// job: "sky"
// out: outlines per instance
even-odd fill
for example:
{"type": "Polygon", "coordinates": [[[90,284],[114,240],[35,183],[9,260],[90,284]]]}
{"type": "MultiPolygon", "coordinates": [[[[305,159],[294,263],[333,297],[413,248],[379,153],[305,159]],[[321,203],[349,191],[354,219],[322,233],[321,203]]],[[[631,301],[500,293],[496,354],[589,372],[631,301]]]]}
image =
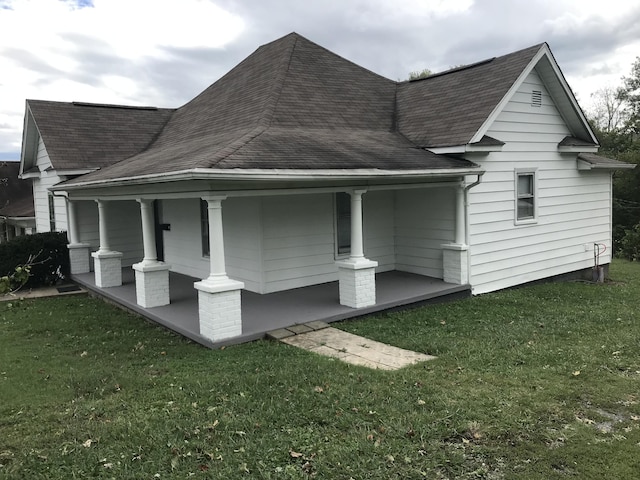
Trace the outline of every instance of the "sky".
{"type": "Polygon", "coordinates": [[[262,45],[294,31],[363,67],[394,80],[405,80],[411,72],[427,68],[434,72],[498,56],[546,41],[584,110],[590,110],[592,93],[602,87],[621,85],[621,77],[630,74],[633,61],[640,55],[640,2],[625,0],[426,0],[0,0],[0,160],[19,160],[26,99],[141,105],[176,108],[190,100],[262,45]]]}

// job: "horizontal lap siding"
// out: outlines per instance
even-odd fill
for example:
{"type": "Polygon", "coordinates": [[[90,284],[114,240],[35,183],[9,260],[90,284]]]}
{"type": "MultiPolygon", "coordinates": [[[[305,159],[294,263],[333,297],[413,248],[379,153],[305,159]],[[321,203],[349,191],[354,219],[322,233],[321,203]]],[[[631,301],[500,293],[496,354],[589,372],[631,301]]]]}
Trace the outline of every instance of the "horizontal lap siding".
{"type": "Polygon", "coordinates": [[[452,188],[403,190],[396,191],[395,220],[396,269],[403,271],[439,278],[443,278],[441,244],[453,242],[454,238],[455,195],[452,188]]]}
{"type": "Polygon", "coordinates": [[[471,275],[474,293],[482,293],[593,266],[593,250],[585,251],[585,244],[606,243],[607,251],[600,261],[608,262],[610,258],[611,187],[609,173],[577,171],[576,155],[560,155],[556,145],[570,133],[535,71],[527,79],[486,134],[505,142],[503,150],[478,161],[486,171],[482,183],[470,191],[469,215],[471,254],[471,275]],[[537,223],[529,225],[514,225],[515,189],[514,172],[516,168],[537,168],[537,223]],[[543,107],[531,107],[531,90],[542,90],[543,107]]]}
{"type": "Polygon", "coordinates": [[[378,262],[377,272],[391,271],[395,269],[394,191],[379,191],[377,192],[369,192],[363,195],[363,219],[364,251],[365,257],[378,262]]]}
{"type": "Polygon", "coordinates": [[[262,291],[261,256],[261,237],[260,198],[229,198],[222,202],[226,270],[229,277],[244,282],[247,290],[258,293],[262,291]]]}
{"type": "MultiPolygon", "coordinates": [[[[43,172],[40,178],[33,178],[34,207],[36,219],[36,232],[46,232],[50,231],[48,194],[49,196],[49,188],[55,185],[61,181],[60,177],[49,172],[43,172]]],[[[64,197],[54,197],[56,231],[67,231],[67,222],[66,203],[64,197]]],[[[40,139],[38,145],[36,164],[41,171],[51,167],[51,163],[43,141],[40,139]]]]}
{"type": "Polygon", "coordinates": [[[268,293],[337,280],[337,268],[335,264],[334,241],[333,194],[311,194],[305,195],[264,197],[262,201],[263,255],[262,259],[264,284],[264,293],[268,293]]]}
{"type": "MultiPolygon", "coordinates": [[[[244,282],[246,290],[260,292],[261,287],[260,264],[260,238],[259,201],[255,199],[246,199],[230,198],[222,202],[223,229],[224,235],[226,272],[230,278],[244,282]]],[[[170,225],[170,231],[163,231],[165,261],[170,264],[173,271],[198,278],[207,278],[210,272],[210,258],[202,255],[200,208],[199,199],[162,200],[162,222],[170,225]]]]}
{"type": "Polygon", "coordinates": [[[110,201],[106,202],[108,235],[110,249],[123,253],[122,266],[130,266],[142,260],[144,254],[143,245],[140,206],[136,201],[131,200],[129,201],[110,201]]]}
{"type": "MultiPolygon", "coordinates": [[[[198,278],[206,278],[209,274],[209,258],[202,255],[199,199],[180,199],[178,200],[161,200],[162,223],[169,225],[170,230],[163,231],[164,253],[165,262],[171,265],[171,271],[198,278]]],[[[224,201],[223,203],[223,219],[224,217],[224,201]]]]}

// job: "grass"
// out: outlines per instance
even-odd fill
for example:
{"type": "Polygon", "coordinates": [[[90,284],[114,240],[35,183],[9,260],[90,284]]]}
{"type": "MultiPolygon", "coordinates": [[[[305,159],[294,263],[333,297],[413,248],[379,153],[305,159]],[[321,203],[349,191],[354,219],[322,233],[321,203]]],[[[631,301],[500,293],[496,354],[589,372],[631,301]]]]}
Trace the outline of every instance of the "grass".
{"type": "Polygon", "coordinates": [[[213,352],[92,298],[76,297],[16,301],[0,304],[0,479],[185,478],[473,479],[636,478],[640,469],[640,398],[640,265],[616,261],[610,270],[614,281],[604,285],[577,283],[548,284],[500,292],[451,303],[342,323],[339,328],[376,340],[438,356],[437,360],[390,372],[356,367],[274,342],[260,341],[213,352]]]}

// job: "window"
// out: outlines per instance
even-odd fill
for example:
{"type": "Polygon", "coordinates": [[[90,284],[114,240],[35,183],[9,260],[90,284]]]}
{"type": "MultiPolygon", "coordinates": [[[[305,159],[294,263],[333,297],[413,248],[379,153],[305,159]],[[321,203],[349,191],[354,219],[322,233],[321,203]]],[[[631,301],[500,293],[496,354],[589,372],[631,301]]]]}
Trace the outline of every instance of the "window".
{"type": "Polygon", "coordinates": [[[208,210],[208,202],[201,199],[200,202],[200,214],[201,232],[202,254],[205,257],[210,255],[209,227],[208,210]]]}
{"type": "Polygon", "coordinates": [[[55,203],[53,195],[50,192],[48,196],[49,219],[50,230],[51,232],[56,231],[55,210],[55,203]]]}
{"type": "Polygon", "coordinates": [[[335,196],[336,239],[336,245],[337,255],[345,255],[350,253],[351,247],[351,198],[349,194],[342,192],[338,192],[335,196]]]}
{"type": "Polygon", "coordinates": [[[535,171],[516,171],[516,224],[525,223],[530,223],[535,222],[537,205],[536,202],[536,178],[535,171]]]}

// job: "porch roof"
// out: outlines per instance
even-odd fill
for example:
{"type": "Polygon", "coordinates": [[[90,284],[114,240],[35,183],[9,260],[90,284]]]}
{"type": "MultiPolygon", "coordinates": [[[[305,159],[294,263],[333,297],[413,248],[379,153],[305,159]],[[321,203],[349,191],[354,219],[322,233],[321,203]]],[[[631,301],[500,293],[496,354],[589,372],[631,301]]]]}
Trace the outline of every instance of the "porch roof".
{"type": "Polygon", "coordinates": [[[355,309],[340,305],[338,282],[333,282],[263,295],[243,290],[241,295],[243,332],[240,336],[218,342],[212,342],[199,334],[197,291],[193,284],[200,279],[172,272],[169,275],[171,304],[165,306],[146,309],[139,306],[136,302],[134,271],[130,268],[123,268],[122,286],[106,288],[96,288],[94,272],[73,275],[74,280],[95,293],[108,299],[188,338],[210,348],[246,342],[264,337],[268,331],[317,320],[332,322],[423,303],[433,302],[452,296],[470,296],[470,286],[449,284],[439,279],[398,271],[376,274],[377,304],[371,307],[355,309]]]}

